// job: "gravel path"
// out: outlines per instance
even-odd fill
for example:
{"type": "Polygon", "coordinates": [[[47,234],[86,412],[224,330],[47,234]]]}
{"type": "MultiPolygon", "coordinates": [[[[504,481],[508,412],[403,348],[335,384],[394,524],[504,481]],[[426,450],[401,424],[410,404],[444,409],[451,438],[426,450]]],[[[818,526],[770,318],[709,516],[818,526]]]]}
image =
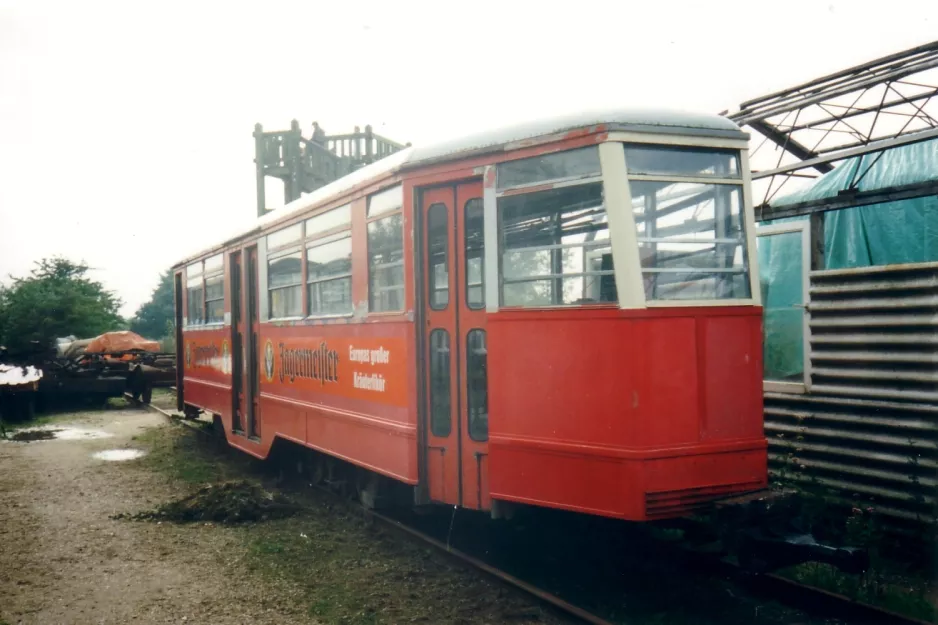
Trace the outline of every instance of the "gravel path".
{"type": "Polygon", "coordinates": [[[150,508],[185,491],[145,471],[127,471],[127,463],[98,460],[91,455],[98,451],[135,447],[134,437],[147,428],[165,427],[162,417],[143,410],[108,410],[70,415],[53,426],[82,428],[68,440],[58,439],[25,443],[0,440],[0,625],[38,624],[207,623],[218,625],[251,623],[284,625],[313,622],[290,601],[291,590],[278,584],[276,589],[246,570],[239,560],[231,534],[196,525],[184,526],[111,520],[110,515],[150,508]],[[86,430],[110,435],[102,438],[86,438],[86,430]]]}

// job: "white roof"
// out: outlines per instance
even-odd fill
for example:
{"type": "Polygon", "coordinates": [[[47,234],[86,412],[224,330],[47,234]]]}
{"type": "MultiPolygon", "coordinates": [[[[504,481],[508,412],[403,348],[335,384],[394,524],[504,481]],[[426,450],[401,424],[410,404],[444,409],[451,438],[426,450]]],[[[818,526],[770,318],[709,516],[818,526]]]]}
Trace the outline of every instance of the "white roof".
{"type": "MultiPolygon", "coordinates": [[[[582,112],[525,122],[420,147],[409,147],[355,171],[258,219],[251,228],[225,238],[222,243],[202,251],[206,253],[242,236],[338,197],[371,180],[381,178],[406,168],[411,168],[426,162],[452,160],[474,153],[492,151],[522,141],[593,126],[604,125],[610,130],[641,132],[703,135],[745,139],[746,136],[732,120],[718,115],[684,112],[669,110],[616,109],[582,112]]],[[[200,254],[186,258],[186,262],[198,258],[200,254]]]]}
{"type": "Polygon", "coordinates": [[[43,372],[31,366],[24,367],[5,365],[0,364],[0,386],[16,386],[38,381],[42,377],[43,372]]]}
{"type": "Polygon", "coordinates": [[[611,129],[638,132],[645,132],[716,135],[744,138],[739,127],[730,119],[716,115],[691,113],[665,110],[616,109],[612,110],[582,112],[525,122],[427,146],[415,148],[407,164],[447,158],[456,158],[465,153],[488,149],[530,139],[593,126],[606,125],[611,129]]]}

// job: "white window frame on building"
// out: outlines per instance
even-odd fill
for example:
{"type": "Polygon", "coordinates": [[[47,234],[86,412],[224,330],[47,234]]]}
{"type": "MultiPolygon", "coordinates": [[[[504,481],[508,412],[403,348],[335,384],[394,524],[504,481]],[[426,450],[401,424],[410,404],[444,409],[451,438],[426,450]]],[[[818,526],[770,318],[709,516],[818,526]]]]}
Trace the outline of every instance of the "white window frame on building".
{"type": "MultiPolygon", "coordinates": [[[[811,388],[811,338],[809,305],[810,301],[810,270],[811,264],[810,249],[810,228],[808,220],[794,222],[773,224],[758,227],[755,234],[759,238],[794,233],[800,233],[802,268],[801,274],[803,321],[803,374],[801,382],[774,380],[764,380],[763,387],[765,392],[804,394],[811,388]]],[[[763,323],[763,333],[766,327],[763,323]]]]}

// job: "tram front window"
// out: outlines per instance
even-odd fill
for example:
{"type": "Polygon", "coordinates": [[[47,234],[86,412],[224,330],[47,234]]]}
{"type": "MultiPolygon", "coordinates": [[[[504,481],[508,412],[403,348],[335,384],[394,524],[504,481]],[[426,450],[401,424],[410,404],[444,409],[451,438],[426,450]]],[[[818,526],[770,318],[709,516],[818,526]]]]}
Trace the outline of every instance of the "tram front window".
{"type": "Polygon", "coordinates": [[[498,194],[501,305],[529,307],[615,303],[618,297],[615,284],[613,263],[598,150],[593,146],[504,163],[498,166],[498,194]]]}
{"type": "Polygon", "coordinates": [[[667,148],[625,145],[626,160],[646,300],[694,300],[749,299],[751,295],[746,231],[743,207],[743,190],[737,152],[696,148],[667,148]]]}

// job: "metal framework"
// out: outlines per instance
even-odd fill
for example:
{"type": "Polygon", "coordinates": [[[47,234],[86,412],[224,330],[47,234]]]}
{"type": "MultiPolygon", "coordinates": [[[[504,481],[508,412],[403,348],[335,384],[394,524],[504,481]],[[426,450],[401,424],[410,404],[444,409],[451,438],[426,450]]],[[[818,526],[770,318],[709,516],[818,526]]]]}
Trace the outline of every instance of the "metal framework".
{"type": "Polygon", "coordinates": [[[411,145],[398,143],[374,133],[370,125],[362,132],[357,125],[351,134],[326,135],[315,123],[313,135],[309,140],[303,137],[298,120],[292,120],[290,130],[265,132],[260,124],[256,124],[253,135],[255,140],[255,160],[257,175],[257,213],[259,217],[267,213],[265,182],[267,176],[278,178],[284,183],[284,204],[298,199],[303,193],[309,193],[359,168],[411,145]]]}
{"type": "Polygon", "coordinates": [[[938,194],[938,178],[928,182],[861,192],[857,186],[885,150],[938,137],[938,40],[828,75],[797,86],[743,102],[739,110],[727,116],[753,133],[751,158],[756,220],[763,221],[794,216],[815,214],[843,208],[938,194]],[[775,208],[771,206],[772,200],[793,191],[835,167],[837,163],[853,157],[873,153],[878,154],[855,172],[848,187],[837,196],[775,208]]]}

